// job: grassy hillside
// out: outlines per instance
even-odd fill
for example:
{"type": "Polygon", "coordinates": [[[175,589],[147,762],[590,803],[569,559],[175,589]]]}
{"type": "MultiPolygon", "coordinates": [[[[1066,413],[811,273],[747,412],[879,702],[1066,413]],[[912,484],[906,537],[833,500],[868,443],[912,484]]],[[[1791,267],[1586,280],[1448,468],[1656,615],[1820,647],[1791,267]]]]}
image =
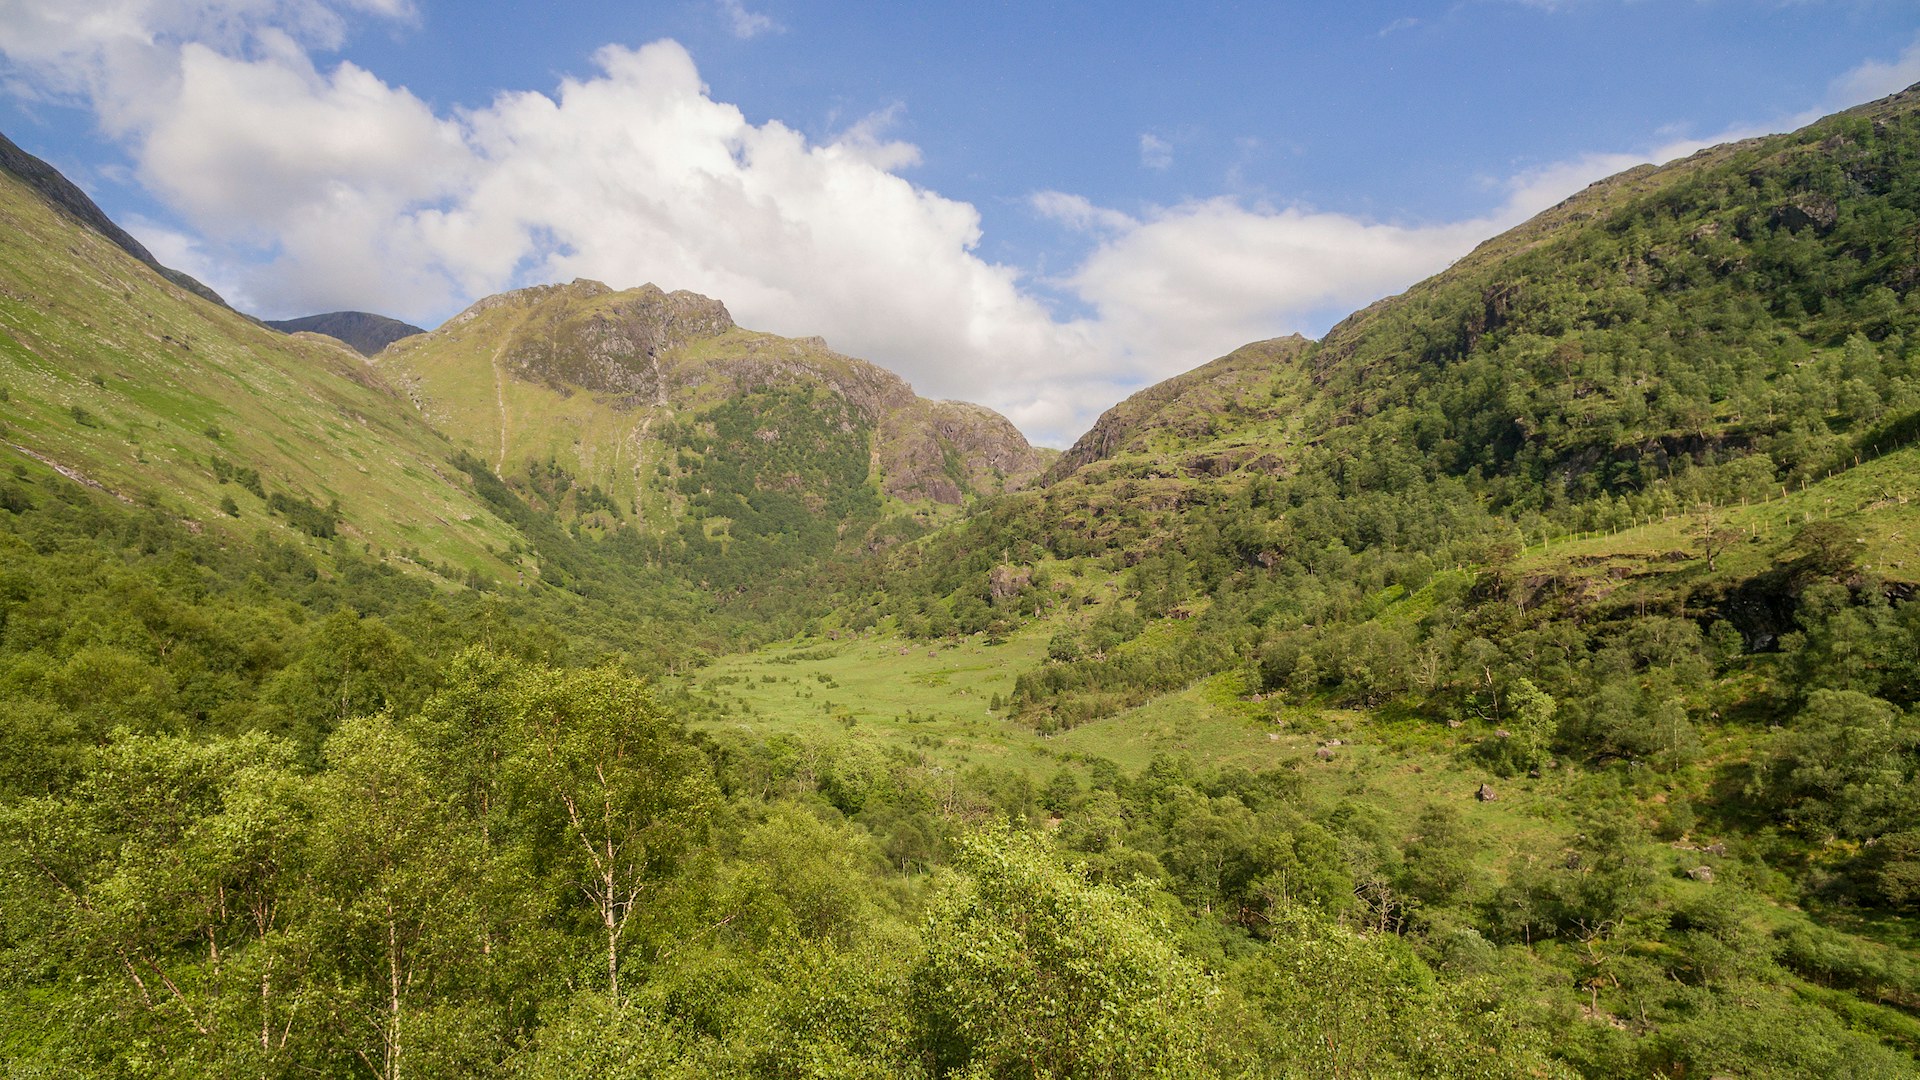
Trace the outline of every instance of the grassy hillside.
{"type": "Polygon", "coordinates": [[[604,529],[629,520],[654,538],[661,561],[689,565],[700,579],[733,586],[749,574],[885,542],[893,530],[872,533],[886,518],[900,518],[907,529],[949,517],[970,500],[1018,489],[1047,463],[1001,416],[979,407],[920,399],[891,373],[830,351],[819,339],[792,340],[740,329],[716,300],[649,287],[622,292],[583,280],[483,299],[434,333],[396,343],[376,364],[410,392],[425,417],[483,460],[524,496],[590,528],[604,529]]]}
{"type": "Polygon", "coordinates": [[[475,497],[447,461],[452,448],[356,354],[327,338],[282,336],[170,283],[102,237],[77,225],[8,174],[0,174],[0,424],[1,453],[35,459],[130,503],[157,506],[201,529],[238,538],[265,529],[280,537],[341,543],[497,581],[511,573],[499,556],[516,534],[475,497]]]}
{"type": "Polygon", "coordinates": [[[0,1057],[28,1074],[414,1075],[923,1076],[1905,1077],[1920,1071],[1920,522],[1919,93],[1604,182],[1314,341],[1262,341],[1119,405],[1035,487],[991,475],[992,416],[914,400],[899,380],[821,346],[742,331],[709,299],[580,283],[497,296],[373,364],[305,338],[256,355],[253,333],[21,203],[30,270],[5,280],[6,440],[29,456],[0,488],[0,1057]],[[471,502],[477,539],[526,572],[527,588],[450,590],[404,572],[348,527],[393,531],[436,499],[471,502]],[[204,508],[240,491],[232,508],[273,527],[248,539],[204,508]],[[442,444],[385,390],[377,372],[456,436],[442,444]],[[364,463],[351,491],[322,490],[330,459],[364,463]],[[452,480],[430,489],[387,488],[416,467],[452,480]]]}

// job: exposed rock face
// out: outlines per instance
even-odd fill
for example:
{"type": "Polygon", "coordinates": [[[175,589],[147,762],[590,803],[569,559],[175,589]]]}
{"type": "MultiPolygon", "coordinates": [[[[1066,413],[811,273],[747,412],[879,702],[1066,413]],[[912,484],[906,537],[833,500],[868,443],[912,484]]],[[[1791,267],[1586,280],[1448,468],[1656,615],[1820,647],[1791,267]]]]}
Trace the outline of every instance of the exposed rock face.
{"type": "MultiPolygon", "coordinates": [[[[845,403],[844,434],[867,441],[870,480],[880,492],[899,500],[960,506],[973,497],[1018,489],[1035,478],[1051,460],[1052,453],[1033,449],[1007,419],[979,405],[923,400],[897,374],[835,352],[820,338],[791,339],[740,329],[722,302],[689,292],[666,292],[653,285],[617,292],[598,282],[578,279],[570,284],[532,287],[482,299],[432,333],[400,342],[379,357],[432,419],[503,466],[527,457],[554,457],[583,479],[637,496],[646,485],[673,484],[678,452],[648,443],[676,425],[704,425],[711,410],[756,394],[825,391],[845,403]]],[[[787,436],[772,422],[752,427],[753,436],[771,448],[787,436]]]]}
{"type": "Polygon", "coordinates": [[[375,355],[394,341],[425,332],[422,328],[391,318],[371,313],[355,311],[342,311],[302,317],[290,320],[264,321],[268,327],[287,333],[307,332],[321,334],[343,342],[365,356],[375,355]]]}
{"type": "Polygon", "coordinates": [[[1031,584],[1032,575],[1030,570],[1019,569],[1006,565],[994,567],[989,576],[989,591],[993,600],[998,601],[1017,595],[1031,584]]]}
{"type": "Polygon", "coordinates": [[[1837,202],[1829,196],[1817,194],[1802,194],[1775,209],[1772,216],[1775,223],[1794,232],[1810,228],[1819,233],[1824,234],[1832,230],[1838,222],[1839,210],[1837,202]]]}
{"type": "Polygon", "coordinates": [[[881,444],[891,450],[883,451],[884,491],[907,502],[922,498],[949,505],[960,505],[970,492],[1019,491],[1045,468],[1049,456],[1030,446],[1008,419],[982,406],[954,401],[928,401],[914,397],[905,383],[888,374],[899,386],[895,409],[881,420],[881,444]]]}
{"type": "Polygon", "coordinates": [[[501,362],[513,375],[565,394],[580,389],[619,396],[630,406],[654,403],[663,390],[658,359],[664,353],[736,328],[724,304],[686,291],[667,293],[652,284],[617,294],[601,282],[579,279],[567,285],[538,286],[480,300],[449,322],[448,327],[466,325],[485,313],[508,307],[523,311],[500,350],[501,362]]]}

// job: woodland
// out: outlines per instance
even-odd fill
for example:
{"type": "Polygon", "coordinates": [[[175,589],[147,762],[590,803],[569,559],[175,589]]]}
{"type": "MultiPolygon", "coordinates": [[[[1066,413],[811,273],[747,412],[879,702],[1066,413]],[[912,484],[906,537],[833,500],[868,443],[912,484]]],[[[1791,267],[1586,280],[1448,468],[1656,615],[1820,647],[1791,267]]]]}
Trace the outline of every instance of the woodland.
{"type": "Polygon", "coordinates": [[[1911,92],[1809,126],[1608,179],[1316,340],[1260,343],[1128,400],[1032,483],[947,506],[898,499],[871,475],[877,421],[823,384],[770,383],[648,428],[662,451],[623,483],[556,455],[501,462],[460,432],[384,435],[421,487],[469,501],[482,540],[403,539],[365,468],[311,481],[280,451],[189,409],[135,424],[136,362],[100,352],[117,316],[81,294],[68,338],[58,315],[80,276],[15,251],[0,314],[0,1074],[35,1076],[711,1077],[1907,1077],[1920,1063],[1920,243],[1920,94],[1911,92]],[[81,478],[58,448],[109,446],[81,478]]]}

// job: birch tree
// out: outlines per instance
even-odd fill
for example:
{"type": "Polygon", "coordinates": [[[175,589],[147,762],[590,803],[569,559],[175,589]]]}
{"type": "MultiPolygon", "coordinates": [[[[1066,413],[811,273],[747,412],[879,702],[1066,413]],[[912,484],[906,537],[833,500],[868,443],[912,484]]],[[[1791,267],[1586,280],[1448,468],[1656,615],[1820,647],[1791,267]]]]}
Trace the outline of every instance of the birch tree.
{"type": "Polygon", "coordinates": [[[415,1011],[457,1004],[459,975],[476,937],[473,899],[466,886],[477,864],[476,840],[449,812],[448,802],[427,783],[424,753],[384,716],[347,720],[326,743],[328,769],[316,781],[312,861],[320,901],[306,912],[312,924],[322,929],[335,992],[323,1006],[338,1020],[343,1048],[382,1080],[400,1080],[431,1048],[417,1045],[415,1011]]]}
{"type": "Polygon", "coordinates": [[[541,855],[587,908],[604,944],[606,991],[613,1001],[621,1000],[621,971],[624,940],[650,889],[669,873],[702,833],[716,796],[703,759],[681,736],[677,725],[654,703],[644,683],[609,667],[584,672],[533,671],[520,684],[514,699],[519,728],[511,769],[523,819],[532,823],[541,855]]]}

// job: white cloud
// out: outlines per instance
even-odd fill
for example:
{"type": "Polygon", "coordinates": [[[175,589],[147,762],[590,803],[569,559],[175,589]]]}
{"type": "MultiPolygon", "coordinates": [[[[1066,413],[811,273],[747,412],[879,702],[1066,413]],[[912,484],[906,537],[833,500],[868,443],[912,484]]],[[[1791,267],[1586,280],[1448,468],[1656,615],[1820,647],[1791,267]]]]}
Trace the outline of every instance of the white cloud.
{"type": "Polygon", "coordinates": [[[896,103],[862,118],[834,139],[831,146],[876,169],[890,172],[919,165],[922,159],[919,147],[905,141],[886,139],[886,133],[898,124],[905,111],[904,103],[896,103]]]}
{"type": "Polygon", "coordinates": [[[366,13],[404,22],[416,18],[411,0],[69,0],[60,4],[35,0],[0,0],[0,50],[14,86],[55,98],[81,97],[92,102],[107,130],[121,134],[136,129],[162,109],[176,80],[179,47],[193,42],[230,54],[253,45],[264,34],[308,47],[337,48],[347,32],[346,13],[366,13]]]}
{"type": "MultiPolygon", "coordinates": [[[[869,115],[823,143],[774,121],[756,125],[710,94],[688,52],[672,41],[600,50],[592,73],[564,80],[553,92],[506,92],[484,107],[448,115],[352,63],[316,67],[311,52],[339,42],[354,11],[409,18],[401,0],[216,0],[105,0],[83,9],[0,0],[0,48],[9,78],[29,80],[39,94],[80,97],[131,147],[140,177],[198,236],[140,225],[157,252],[266,316],[356,307],[429,323],[476,297],[516,285],[586,276],[623,288],[649,281],[722,298],[743,325],[790,335],[823,334],[835,347],[899,371],[924,393],[980,401],[1003,410],[1036,439],[1063,445],[1123,394],[1254,340],[1296,330],[1317,334],[1334,318],[1441,269],[1481,240],[1638,160],[1665,160],[1722,138],[1672,141],[1643,155],[1592,155],[1496,181],[1500,205],[1472,220],[1431,223],[1380,222],[1306,206],[1217,198],[1122,210],[1057,190],[1031,195],[1031,210],[1084,235],[1090,253],[1050,285],[1091,314],[1058,318],[1018,270],[980,257],[981,218],[974,206],[917,186],[899,174],[920,162],[920,149],[896,136],[901,105],[869,115]]],[[[1895,62],[1864,66],[1835,83],[1837,94],[1875,91],[1917,61],[1911,48],[1895,62]]],[[[1149,133],[1139,139],[1143,166],[1171,163],[1171,144],[1149,133]]]]}
{"type": "Polygon", "coordinates": [[[1042,191],[1029,196],[1030,206],[1042,216],[1080,232],[1121,232],[1136,228],[1138,223],[1126,214],[1097,206],[1084,196],[1056,191],[1042,191]]]}
{"type": "Polygon", "coordinates": [[[1867,60],[1833,81],[1829,93],[1829,103],[1837,107],[1846,107],[1871,101],[1897,92],[1920,82],[1920,36],[1916,36],[1892,61],[1867,60]]]}
{"type": "Polygon", "coordinates": [[[740,39],[748,39],[770,32],[776,33],[784,31],[784,27],[766,14],[749,11],[741,0],[717,0],[717,6],[727,21],[730,31],[740,39]]]}
{"type": "Polygon", "coordinates": [[[555,97],[532,93],[508,96],[468,119],[479,164],[473,188],[436,220],[448,266],[480,270],[474,281],[508,276],[514,265],[488,258],[507,251],[532,264],[526,275],[543,281],[589,275],[623,287],[651,281],[721,297],[744,324],[787,334],[821,333],[838,348],[882,362],[934,394],[983,398],[1005,388],[1035,358],[1063,351],[1070,337],[1017,285],[1015,272],[974,256],[981,229],[975,208],[918,188],[876,163],[875,145],[894,145],[877,157],[896,166],[910,156],[901,145],[854,137],[819,146],[778,122],[752,126],[733,106],[710,99],[687,52],[669,41],[634,50],[611,47],[599,52],[600,76],[566,81],[555,97]]]}
{"type": "Polygon", "coordinates": [[[1251,207],[1219,197],[1156,210],[1104,242],[1062,283],[1097,311],[1096,322],[1113,350],[1126,350],[1155,376],[1168,375],[1282,328],[1304,328],[1314,313],[1326,308],[1351,309],[1439,270],[1490,232],[1494,223],[1483,220],[1423,228],[1371,223],[1351,216],[1293,208],[1251,207]]]}
{"type": "Polygon", "coordinates": [[[1171,143],[1164,139],[1151,133],[1142,133],[1139,138],[1139,150],[1141,165],[1146,168],[1157,170],[1164,170],[1170,167],[1173,161],[1172,152],[1173,148],[1171,143]]]}

